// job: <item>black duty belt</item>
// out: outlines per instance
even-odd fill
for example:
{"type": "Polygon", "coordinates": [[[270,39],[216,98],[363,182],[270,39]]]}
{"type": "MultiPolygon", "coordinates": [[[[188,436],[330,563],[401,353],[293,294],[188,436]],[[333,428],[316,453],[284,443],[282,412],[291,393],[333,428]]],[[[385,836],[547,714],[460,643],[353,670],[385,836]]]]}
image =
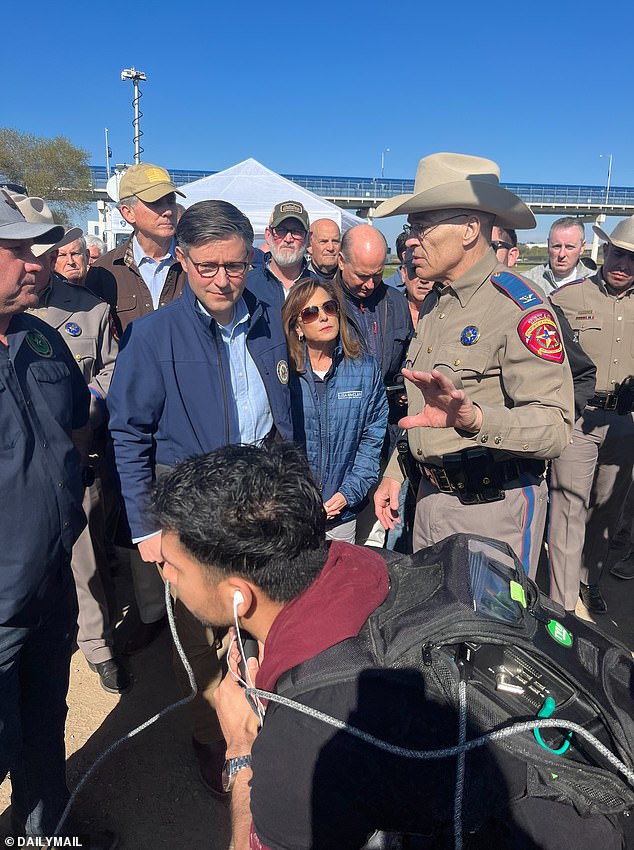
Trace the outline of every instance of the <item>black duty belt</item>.
{"type": "Polygon", "coordinates": [[[494,460],[494,452],[488,449],[474,449],[446,455],[442,459],[442,466],[420,464],[421,469],[440,492],[456,495],[462,504],[475,504],[499,501],[505,499],[505,485],[518,479],[523,475],[542,476],[545,471],[545,461],[536,459],[511,458],[500,461],[494,460]]]}
{"type": "Polygon", "coordinates": [[[618,392],[601,392],[596,394],[586,403],[590,406],[607,410],[616,410],[618,403],[618,392]]]}

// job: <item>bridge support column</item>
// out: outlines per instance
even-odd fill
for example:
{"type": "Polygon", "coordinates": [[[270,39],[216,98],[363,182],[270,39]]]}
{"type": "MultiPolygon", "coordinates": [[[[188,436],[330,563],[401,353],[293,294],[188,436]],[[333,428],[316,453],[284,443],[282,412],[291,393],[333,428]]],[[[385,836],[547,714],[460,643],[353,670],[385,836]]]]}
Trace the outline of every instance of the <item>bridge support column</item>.
{"type": "Polygon", "coordinates": [[[356,215],[361,218],[364,218],[370,226],[373,226],[373,218],[376,207],[362,207],[356,211],[356,215]]]}
{"type": "MultiPolygon", "coordinates": [[[[597,262],[599,246],[599,239],[598,234],[594,233],[592,246],[591,253],[591,258],[595,263],[597,262]]],[[[599,214],[596,219],[596,225],[601,226],[605,221],[607,217],[603,214],[599,214]]]]}

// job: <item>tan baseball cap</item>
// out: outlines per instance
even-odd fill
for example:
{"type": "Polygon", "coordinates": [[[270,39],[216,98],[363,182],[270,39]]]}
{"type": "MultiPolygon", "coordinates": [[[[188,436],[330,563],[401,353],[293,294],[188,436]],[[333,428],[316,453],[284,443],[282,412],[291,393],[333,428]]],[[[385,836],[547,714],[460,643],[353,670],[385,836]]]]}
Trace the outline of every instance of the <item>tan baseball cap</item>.
{"type": "Polygon", "coordinates": [[[150,203],[157,201],[171,193],[175,193],[182,197],[187,197],[176,188],[167,171],[159,166],[149,163],[139,163],[128,168],[121,178],[119,186],[119,198],[124,198],[135,196],[150,203]]]}

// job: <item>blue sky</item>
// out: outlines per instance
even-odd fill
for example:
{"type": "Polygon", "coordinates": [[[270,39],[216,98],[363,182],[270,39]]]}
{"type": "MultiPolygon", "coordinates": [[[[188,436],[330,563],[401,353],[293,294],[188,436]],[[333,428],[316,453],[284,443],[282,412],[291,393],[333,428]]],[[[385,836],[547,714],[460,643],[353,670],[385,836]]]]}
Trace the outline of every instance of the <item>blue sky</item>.
{"type": "MultiPolygon", "coordinates": [[[[132,83],[120,81],[120,71],[133,65],[148,74],[141,99],[144,159],[170,167],[220,170],[251,156],[280,173],[379,176],[382,149],[391,148],[385,159],[386,177],[413,177],[420,157],[443,150],[483,155],[499,162],[503,181],[605,184],[607,161],[598,155],[613,153],[612,185],[634,186],[631,44],[634,4],[623,2],[599,6],[577,1],[483,4],[402,0],[399,4],[323,0],[317,4],[289,3],[168,3],[158,0],[150,6],[118,2],[57,5],[34,0],[3,9],[3,29],[27,47],[2,51],[0,62],[4,86],[0,124],[44,136],[64,135],[89,151],[91,164],[104,163],[104,127],[108,127],[114,162],[133,161],[132,83]]],[[[545,235],[546,221],[540,221],[536,235],[545,235]]]]}

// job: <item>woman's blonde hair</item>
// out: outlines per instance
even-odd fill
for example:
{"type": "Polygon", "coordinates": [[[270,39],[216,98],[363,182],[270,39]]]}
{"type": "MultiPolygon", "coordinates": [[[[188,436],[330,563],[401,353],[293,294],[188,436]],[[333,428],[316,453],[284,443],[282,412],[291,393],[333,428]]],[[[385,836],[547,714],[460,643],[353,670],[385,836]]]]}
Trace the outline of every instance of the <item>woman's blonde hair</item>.
{"type": "Polygon", "coordinates": [[[339,336],[344,357],[351,359],[357,359],[361,353],[361,347],[358,341],[353,338],[350,332],[344,306],[343,299],[336,285],[329,281],[313,278],[302,278],[293,285],[282,310],[282,322],[288,345],[291,369],[299,373],[305,371],[305,354],[304,343],[299,340],[296,331],[299,315],[316,290],[323,289],[331,299],[336,301],[339,307],[339,336]]]}

